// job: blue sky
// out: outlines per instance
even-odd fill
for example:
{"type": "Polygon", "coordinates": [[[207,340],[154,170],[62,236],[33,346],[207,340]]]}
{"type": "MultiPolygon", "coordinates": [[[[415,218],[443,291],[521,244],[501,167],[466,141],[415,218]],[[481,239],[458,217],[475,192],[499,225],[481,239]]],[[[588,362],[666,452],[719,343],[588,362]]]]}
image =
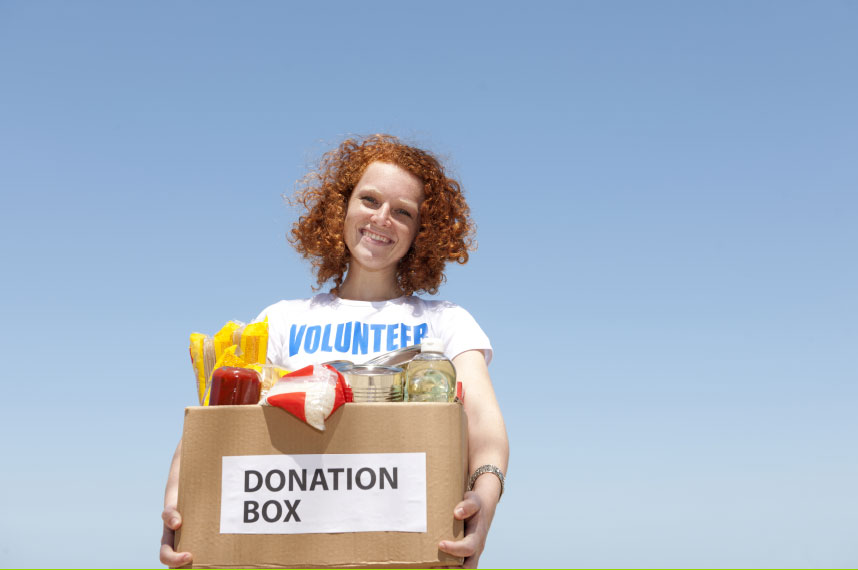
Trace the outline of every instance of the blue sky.
{"type": "Polygon", "coordinates": [[[858,491],[856,345],[858,341],[858,165],[858,4],[851,2],[538,2],[532,3],[28,2],[0,1],[0,236],[5,270],[0,300],[7,405],[1,415],[0,558],[4,566],[156,567],[162,495],[169,460],[194,393],[187,347],[189,332],[213,333],[228,319],[248,320],[277,299],[309,296],[312,276],[283,238],[295,214],[282,201],[315,158],[349,134],[394,133],[440,154],[463,183],[478,226],[479,248],[465,267],[452,267],[439,295],[469,308],[496,347],[491,370],[513,447],[508,483],[482,562],[488,567],[854,567],[858,562],[858,491]]]}

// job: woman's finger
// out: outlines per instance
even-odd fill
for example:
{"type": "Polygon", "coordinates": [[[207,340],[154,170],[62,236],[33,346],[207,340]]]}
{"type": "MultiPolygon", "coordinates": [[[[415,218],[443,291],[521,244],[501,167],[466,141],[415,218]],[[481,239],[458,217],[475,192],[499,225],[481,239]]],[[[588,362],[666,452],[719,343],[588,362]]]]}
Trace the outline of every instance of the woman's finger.
{"type": "Polygon", "coordinates": [[[442,541],[439,545],[439,549],[451,555],[461,557],[468,557],[474,555],[476,552],[478,541],[476,534],[472,534],[459,541],[442,541]]]}
{"type": "Polygon", "coordinates": [[[465,496],[464,500],[457,504],[454,510],[454,517],[458,520],[464,520],[473,516],[480,511],[481,507],[479,496],[472,492],[467,492],[465,496]]]}
{"type": "Polygon", "coordinates": [[[165,544],[161,546],[160,559],[161,563],[171,568],[175,568],[187,565],[191,562],[192,558],[190,553],[177,553],[168,545],[165,544]]]}
{"type": "Polygon", "coordinates": [[[164,523],[169,529],[174,530],[178,529],[181,524],[181,516],[176,508],[166,507],[162,513],[162,519],[164,523]]]}

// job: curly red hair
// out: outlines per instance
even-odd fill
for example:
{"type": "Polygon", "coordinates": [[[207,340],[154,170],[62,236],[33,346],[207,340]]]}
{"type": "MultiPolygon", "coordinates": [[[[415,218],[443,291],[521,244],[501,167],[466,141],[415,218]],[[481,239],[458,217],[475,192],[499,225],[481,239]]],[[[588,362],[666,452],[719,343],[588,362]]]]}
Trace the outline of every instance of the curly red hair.
{"type": "Polygon", "coordinates": [[[337,148],[323,155],[317,168],[299,181],[294,202],[302,204],[307,212],[293,225],[289,241],[304,258],[311,261],[319,288],[330,279],[334,282],[333,293],[341,286],[351,256],[344,239],[344,221],[351,193],[369,165],[375,161],[393,164],[420,178],[424,185],[424,199],[419,212],[420,226],[411,247],[399,262],[396,283],[404,295],[422,292],[435,295],[444,279],[444,267],[449,260],[465,264],[469,257],[468,251],[474,249],[474,225],[460,185],[456,180],[448,177],[440,161],[431,153],[402,143],[394,136],[378,134],[358,139],[350,138],[341,143],[337,148]]]}

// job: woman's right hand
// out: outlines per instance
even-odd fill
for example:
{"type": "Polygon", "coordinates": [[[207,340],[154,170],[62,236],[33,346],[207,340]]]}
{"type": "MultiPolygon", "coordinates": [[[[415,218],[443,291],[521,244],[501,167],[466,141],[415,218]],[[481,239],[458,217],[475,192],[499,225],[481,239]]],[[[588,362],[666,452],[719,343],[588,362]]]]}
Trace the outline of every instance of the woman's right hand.
{"type": "Polygon", "coordinates": [[[162,517],[164,524],[164,529],[161,542],[160,555],[160,562],[171,568],[174,568],[190,564],[192,560],[192,555],[188,552],[175,552],[174,545],[175,532],[181,525],[181,516],[176,508],[172,506],[167,506],[162,513],[162,517]]]}

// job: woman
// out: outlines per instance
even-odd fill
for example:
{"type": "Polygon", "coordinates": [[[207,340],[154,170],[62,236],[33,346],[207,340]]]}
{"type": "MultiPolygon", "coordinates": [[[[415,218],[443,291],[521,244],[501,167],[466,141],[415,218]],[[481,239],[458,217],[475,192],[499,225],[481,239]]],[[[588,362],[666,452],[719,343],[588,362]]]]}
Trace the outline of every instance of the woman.
{"type": "MultiPolygon", "coordinates": [[[[312,262],[319,287],[333,280],[332,292],[304,300],[282,301],[265,309],[258,319],[269,318],[269,361],[293,370],[315,362],[344,359],[361,362],[429,336],[441,337],[465,389],[465,406],[469,427],[469,464],[472,488],[454,509],[453,517],[465,521],[465,537],[458,541],[441,541],[439,549],[452,555],[465,557],[465,567],[476,567],[502,490],[508,459],[508,442],[503,419],[493,390],[487,367],[491,354],[490,342],[471,316],[461,307],[441,301],[427,301],[412,295],[417,292],[436,293],[447,261],[467,263],[473,227],[459,184],[447,176],[435,156],[385,135],[375,135],[361,140],[349,139],[323,157],[319,169],[303,179],[296,195],[307,211],[292,228],[290,241],[303,256],[312,262]]],[[[182,523],[176,507],[181,442],[174,456],[166,489],[161,561],[171,567],[190,563],[192,554],[173,551],[174,532],[182,523]]]]}

